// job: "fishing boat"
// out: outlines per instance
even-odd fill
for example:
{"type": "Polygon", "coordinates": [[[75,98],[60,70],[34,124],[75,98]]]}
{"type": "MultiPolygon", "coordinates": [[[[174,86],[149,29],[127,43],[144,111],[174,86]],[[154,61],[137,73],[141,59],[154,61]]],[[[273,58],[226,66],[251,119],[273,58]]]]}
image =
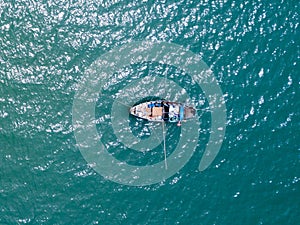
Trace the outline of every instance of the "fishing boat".
{"type": "Polygon", "coordinates": [[[167,169],[167,160],[166,143],[165,122],[176,123],[177,121],[177,125],[180,126],[182,121],[185,121],[194,117],[196,113],[196,109],[195,108],[181,103],[168,101],[164,100],[157,100],[155,101],[149,101],[140,103],[130,107],[130,114],[138,118],[153,122],[161,122],[162,126],[163,136],[163,145],[164,153],[165,169],[167,169]]]}
{"type": "Polygon", "coordinates": [[[195,116],[196,112],[195,108],[186,105],[181,103],[168,101],[164,100],[158,100],[154,101],[151,101],[145,102],[135,105],[134,106],[130,108],[130,114],[136,117],[147,120],[153,122],[167,122],[176,123],[181,126],[181,122],[192,118],[195,116]]]}

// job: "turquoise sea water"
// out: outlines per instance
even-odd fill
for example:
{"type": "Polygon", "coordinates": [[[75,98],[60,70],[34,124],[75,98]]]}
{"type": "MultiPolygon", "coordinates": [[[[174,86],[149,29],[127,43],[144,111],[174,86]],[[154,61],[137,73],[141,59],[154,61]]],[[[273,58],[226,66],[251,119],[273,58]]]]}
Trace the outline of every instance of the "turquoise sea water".
{"type": "MultiPolygon", "coordinates": [[[[223,224],[298,224],[300,220],[300,171],[299,68],[299,2],[286,0],[276,1],[205,1],[97,1],[93,0],[77,1],[24,1],[0,1],[0,224],[223,224]],[[148,186],[135,187],[118,184],[104,178],[90,167],[81,154],[76,142],[72,120],[72,106],[77,87],[89,66],[102,55],[115,48],[130,42],[144,40],[174,43],[201,56],[213,72],[224,94],[227,111],[226,135],[219,153],[209,168],[202,172],[197,170],[206,145],[199,144],[189,162],[177,173],[166,181],[148,186]]],[[[172,79],[183,87],[200,102],[202,90],[188,79],[183,71],[156,63],[145,63],[123,69],[133,73],[125,77],[125,84],[139,74],[157,74],[167,71],[175,74],[172,79]]],[[[115,152],[119,160],[137,164],[163,160],[163,155],[157,149],[140,158],[134,152],[111,145],[110,152],[115,152]]],[[[204,131],[199,137],[199,143],[205,143],[209,135],[210,117],[208,112],[201,120],[201,127],[204,131]]],[[[133,133],[142,138],[149,136],[146,123],[139,121],[133,133]]],[[[177,128],[168,127],[167,144],[179,136],[177,128]]],[[[97,123],[97,132],[109,131],[109,123],[97,123]]],[[[111,89],[107,88],[103,94],[114,96],[120,86],[114,85],[111,89]]],[[[96,107],[96,115],[109,114],[109,108],[104,112],[96,107]]],[[[97,106],[106,100],[100,95],[97,106]]],[[[131,117],[130,123],[133,127],[136,123],[131,117]]],[[[113,138],[106,132],[107,140],[113,138]]]]}

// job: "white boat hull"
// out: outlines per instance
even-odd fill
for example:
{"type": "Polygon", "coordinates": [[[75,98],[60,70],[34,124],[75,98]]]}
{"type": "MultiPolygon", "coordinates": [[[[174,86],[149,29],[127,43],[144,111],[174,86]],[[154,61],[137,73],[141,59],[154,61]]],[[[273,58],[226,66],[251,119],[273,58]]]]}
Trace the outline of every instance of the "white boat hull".
{"type": "Polygon", "coordinates": [[[192,107],[185,106],[184,104],[179,103],[175,102],[171,102],[163,100],[158,100],[156,101],[152,101],[141,103],[130,108],[130,114],[136,117],[150,121],[155,122],[178,122],[191,118],[195,115],[196,110],[192,107]]]}

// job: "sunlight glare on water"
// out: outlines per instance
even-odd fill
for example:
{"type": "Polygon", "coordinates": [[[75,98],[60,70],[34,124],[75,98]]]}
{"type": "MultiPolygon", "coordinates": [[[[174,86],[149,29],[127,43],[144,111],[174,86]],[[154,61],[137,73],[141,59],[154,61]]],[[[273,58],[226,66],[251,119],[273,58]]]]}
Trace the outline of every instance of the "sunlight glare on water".
{"type": "MultiPolygon", "coordinates": [[[[208,0],[152,1],[64,1],[48,0],[44,1],[0,0],[0,159],[0,224],[23,224],[27,223],[52,224],[231,224],[233,220],[237,224],[297,224],[299,212],[297,198],[299,190],[300,153],[299,142],[299,45],[297,33],[299,26],[299,3],[295,1],[246,1],[208,0]],[[133,83],[136,87],[133,97],[146,96],[150,90],[173,100],[186,101],[197,108],[197,138],[181,143],[181,128],[167,124],[166,144],[169,157],[180,143],[185,154],[190,143],[194,143],[196,147],[191,157],[181,169],[169,178],[156,184],[135,187],[115,183],[97,173],[81,154],[79,144],[75,137],[76,131],[83,124],[72,124],[74,99],[89,68],[102,56],[115,49],[139,41],[147,41],[176,44],[200,57],[208,66],[222,90],[227,110],[226,132],[220,151],[214,161],[205,171],[199,172],[198,167],[206,149],[212,130],[213,122],[208,97],[189,73],[171,65],[147,61],[130,65],[114,72],[115,79],[105,81],[102,92],[96,93],[91,100],[96,102],[93,121],[97,133],[103,135],[102,140],[111,155],[121,162],[136,166],[154,165],[164,160],[161,135],[154,136],[162,130],[150,123],[124,115],[126,110],[115,104],[114,99],[121,98],[122,89],[133,83]],[[112,120],[112,107],[120,108],[119,115],[127,124],[119,129],[119,135],[126,131],[143,140],[149,140],[149,151],[138,151],[116,141],[112,120]],[[152,81],[138,80],[146,76],[162,78],[166,77],[180,87],[176,93],[171,92],[174,86],[165,92],[151,87],[152,81]]],[[[100,74],[87,88],[91,88],[105,77],[100,74]]],[[[157,177],[163,173],[163,169],[156,171],[157,177]]],[[[84,90],[81,95],[86,96],[90,91],[84,90]]],[[[133,50],[139,52],[145,45],[133,50]]],[[[83,111],[82,118],[89,115],[83,111]]],[[[222,126],[215,131],[222,131],[222,126]]]]}

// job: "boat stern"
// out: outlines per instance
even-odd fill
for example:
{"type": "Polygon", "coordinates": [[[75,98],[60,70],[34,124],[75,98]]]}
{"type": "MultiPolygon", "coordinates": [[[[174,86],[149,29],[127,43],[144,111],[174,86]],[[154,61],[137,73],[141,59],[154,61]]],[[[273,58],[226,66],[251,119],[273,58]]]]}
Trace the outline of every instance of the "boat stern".
{"type": "Polygon", "coordinates": [[[189,119],[193,118],[196,114],[196,112],[195,108],[191,107],[185,107],[184,112],[184,119],[189,119]]]}

